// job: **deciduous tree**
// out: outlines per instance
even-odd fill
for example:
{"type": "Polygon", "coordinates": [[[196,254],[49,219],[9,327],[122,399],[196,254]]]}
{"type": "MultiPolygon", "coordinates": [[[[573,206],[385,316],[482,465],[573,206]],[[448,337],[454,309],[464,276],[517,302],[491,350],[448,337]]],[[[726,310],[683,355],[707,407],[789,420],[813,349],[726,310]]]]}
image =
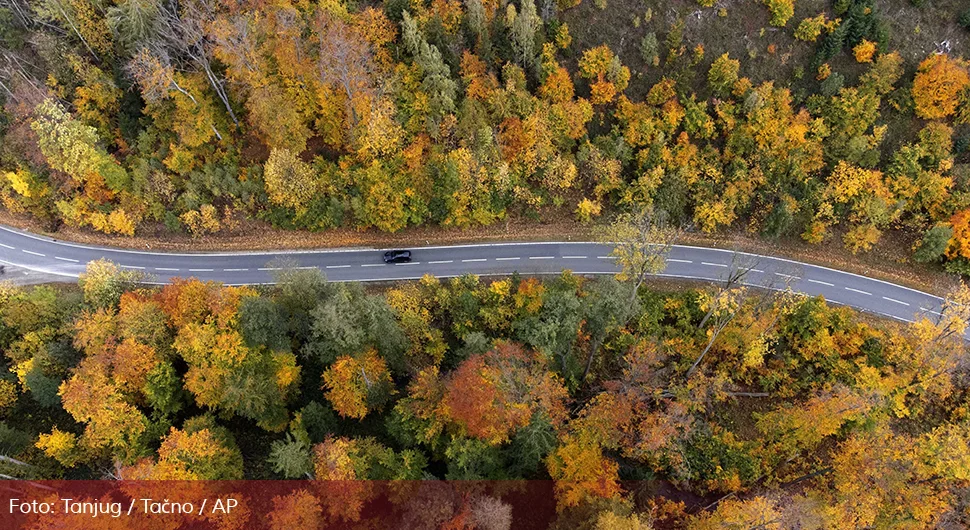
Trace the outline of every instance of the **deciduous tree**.
{"type": "Polygon", "coordinates": [[[590,100],[593,104],[603,104],[612,102],[617,94],[626,89],[630,78],[630,70],[621,64],[619,58],[607,46],[603,45],[585,51],[579,62],[580,75],[584,78],[590,80],[591,95],[590,100]]]}
{"type": "Polygon", "coordinates": [[[287,149],[273,149],[265,164],[263,176],[267,193],[270,199],[274,203],[301,211],[305,210],[310,201],[317,196],[320,186],[320,182],[313,168],[287,149]]]}
{"type": "Polygon", "coordinates": [[[362,419],[370,412],[379,411],[393,395],[394,387],[386,363],[372,347],[361,354],[355,356],[347,355],[339,357],[323,375],[324,386],[328,400],[333,404],[334,408],[341,416],[362,419]]]}
{"type": "Polygon", "coordinates": [[[919,116],[928,119],[939,119],[948,117],[956,111],[962,93],[970,84],[970,76],[965,62],[959,59],[950,58],[947,54],[932,54],[920,63],[913,83],[912,94],[916,112],[919,116]]]}
{"type": "Polygon", "coordinates": [[[629,281],[631,286],[630,303],[635,300],[640,287],[648,275],[662,272],[666,266],[666,258],[672,246],[679,236],[681,232],[671,224],[666,213],[662,211],[656,211],[650,206],[639,206],[634,211],[621,214],[601,235],[601,239],[616,245],[611,253],[622,270],[616,277],[622,281],[629,281]]]}

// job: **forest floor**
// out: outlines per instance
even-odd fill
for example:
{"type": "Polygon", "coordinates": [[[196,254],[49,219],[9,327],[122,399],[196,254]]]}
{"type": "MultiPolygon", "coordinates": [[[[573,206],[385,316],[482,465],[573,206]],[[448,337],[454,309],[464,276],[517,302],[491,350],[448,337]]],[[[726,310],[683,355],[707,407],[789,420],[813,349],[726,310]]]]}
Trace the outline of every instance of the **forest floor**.
{"type": "MultiPolygon", "coordinates": [[[[134,237],[111,236],[84,229],[63,227],[55,234],[46,232],[37,221],[0,210],[0,223],[69,241],[96,246],[108,246],[142,250],[184,252],[274,250],[301,250],[331,248],[411,248],[423,246],[518,241],[588,241],[596,238],[596,229],[557,215],[543,220],[514,219],[491,226],[457,229],[432,226],[408,228],[396,233],[386,233],[375,230],[338,229],[323,232],[313,232],[276,229],[260,221],[243,220],[235,227],[207,237],[193,238],[186,234],[171,234],[161,224],[155,229],[147,228],[134,237]]],[[[843,248],[838,233],[821,245],[810,245],[795,237],[772,241],[763,240],[757,234],[738,229],[718,234],[686,233],[679,244],[730,249],[787,258],[855,273],[896,283],[939,295],[948,292],[958,279],[937,265],[919,264],[911,261],[912,247],[919,236],[901,231],[887,231],[872,251],[853,255],[843,248]]]]}

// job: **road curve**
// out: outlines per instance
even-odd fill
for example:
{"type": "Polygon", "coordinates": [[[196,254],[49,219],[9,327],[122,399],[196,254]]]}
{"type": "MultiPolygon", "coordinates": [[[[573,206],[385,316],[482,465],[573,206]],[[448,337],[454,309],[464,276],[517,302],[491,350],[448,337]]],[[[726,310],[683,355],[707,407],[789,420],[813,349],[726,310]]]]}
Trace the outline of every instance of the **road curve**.
{"type": "MultiPolygon", "coordinates": [[[[516,272],[525,275],[558,273],[567,268],[577,274],[613,274],[619,270],[610,255],[611,246],[603,243],[571,242],[508,243],[418,247],[412,249],[413,261],[407,264],[383,264],[382,249],[217,253],[164,253],[85,246],[0,226],[0,263],[76,279],[89,261],[105,258],[125,268],[143,271],[156,283],[166,283],[177,277],[191,277],[222,282],[229,285],[271,283],[274,271],[284,267],[318,268],[332,281],[379,281],[416,279],[426,274],[442,277],[451,277],[465,274],[498,275],[516,272]]],[[[703,247],[675,246],[669,254],[666,270],[657,276],[677,279],[722,280],[739,267],[750,270],[743,278],[746,285],[775,289],[789,285],[794,291],[813,296],[822,295],[829,301],[905,321],[912,321],[924,315],[931,318],[940,314],[942,298],[903,286],[855,274],[780,258],[703,247]]]]}

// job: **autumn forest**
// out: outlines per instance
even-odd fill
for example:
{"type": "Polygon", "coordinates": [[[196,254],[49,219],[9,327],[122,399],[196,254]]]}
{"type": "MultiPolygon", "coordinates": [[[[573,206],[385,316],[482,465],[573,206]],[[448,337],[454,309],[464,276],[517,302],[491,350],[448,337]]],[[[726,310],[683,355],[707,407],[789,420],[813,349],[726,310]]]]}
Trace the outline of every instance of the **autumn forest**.
{"type": "Polygon", "coordinates": [[[733,228],[767,238],[841,242],[852,253],[870,250],[887,230],[915,234],[914,260],[945,263],[952,272],[970,271],[970,198],[966,160],[970,139],[970,74],[959,44],[967,39],[970,14],[959,11],[960,2],[913,2],[913,13],[943,20],[935,34],[882,13],[897,10],[903,0],[767,1],[733,9],[710,1],[676,2],[666,12],[659,3],[532,0],[387,0],[384,4],[326,1],[6,0],[0,5],[0,198],[8,212],[29,216],[50,230],[64,225],[124,236],[148,229],[202,236],[231,228],[244,218],[284,229],[372,228],[390,233],[411,226],[476,227],[514,218],[564,217],[588,224],[617,209],[648,205],[667,211],[675,221],[708,234],[733,228]],[[718,38],[719,26],[744,33],[743,40],[718,38]],[[612,27],[627,27],[631,41],[612,27]]]}
{"type": "MultiPolygon", "coordinates": [[[[515,219],[603,227],[631,212],[649,212],[678,230],[837,246],[857,255],[895,238],[909,242],[899,258],[970,275],[970,11],[956,0],[671,0],[0,0],[0,211],[51,234],[66,226],[118,241],[138,235],[217,239],[241,224],[271,230],[402,232],[415,227],[474,229],[515,219]]],[[[556,529],[728,529],[965,528],[970,526],[970,394],[964,336],[970,321],[970,287],[949,292],[937,317],[903,324],[793,293],[791,289],[757,290],[732,281],[707,285],[644,281],[644,276],[473,277],[375,284],[333,283],[318,271],[280,265],[272,285],[244,287],[187,279],[152,287],[138,272],[97,260],[74,285],[0,286],[0,473],[4,478],[174,480],[303,479],[312,481],[539,480],[553,483],[556,529]]],[[[276,498],[267,525],[278,529],[366,523],[374,492],[362,486],[330,491],[340,502],[321,505],[305,492],[276,498]]],[[[415,528],[511,529],[510,508],[497,496],[480,495],[425,507],[415,528]]]]}
{"type": "MultiPolygon", "coordinates": [[[[106,262],[93,262],[77,286],[0,289],[0,345],[11,374],[0,380],[0,439],[3,443],[2,473],[21,478],[80,478],[210,480],[286,478],[326,481],[433,479],[466,480],[552,479],[560,528],[850,528],[957,528],[968,524],[970,462],[968,388],[962,335],[970,318],[970,289],[952,292],[939,319],[907,325],[878,320],[786,291],[752,291],[738,285],[638,290],[611,277],[584,278],[567,273],[543,281],[515,276],[487,281],[471,276],[442,281],[430,277],[381,289],[330,283],[316,270],[281,269],[273,287],[232,287],[186,279],[160,288],[137,288],[137,275],[106,262]]],[[[352,487],[323,509],[295,498],[276,499],[280,529],[291,528],[294,502],[305,524],[346,524],[365,519],[369,489],[352,487]]],[[[440,499],[423,528],[470,528],[443,525],[463,510],[440,499]]],[[[493,499],[464,517],[501,514],[502,502],[493,499]]]]}

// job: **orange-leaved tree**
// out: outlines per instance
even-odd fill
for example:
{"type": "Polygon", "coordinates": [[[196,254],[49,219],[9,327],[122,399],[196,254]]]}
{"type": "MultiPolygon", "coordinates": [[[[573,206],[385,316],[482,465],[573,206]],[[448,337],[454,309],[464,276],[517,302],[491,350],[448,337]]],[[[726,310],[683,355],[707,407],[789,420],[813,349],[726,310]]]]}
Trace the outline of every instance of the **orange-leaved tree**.
{"type": "Polygon", "coordinates": [[[629,68],[622,65],[618,56],[613,53],[608,46],[603,45],[585,51],[579,62],[580,74],[583,78],[590,80],[591,99],[592,104],[604,104],[613,101],[617,94],[626,89],[631,76],[629,68]]]}
{"type": "Polygon", "coordinates": [[[945,118],[955,113],[962,94],[970,84],[970,75],[966,61],[952,58],[945,54],[934,54],[921,61],[912,88],[912,94],[917,116],[928,119],[938,119],[945,118]]]}
{"type": "Polygon", "coordinates": [[[449,420],[458,427],[459,432],[497,445],[505,441],[518,429],[528,425],[535,413],[545,413],[554,425],[559,425],[566,417],[565,403],[566,391],[559,377],[550,371],[544,358],[536,352],[526,350],[516,344],[501,341],[487,353],[470,357],[448,376],[445,386],[442,405],[449,420]]]}

